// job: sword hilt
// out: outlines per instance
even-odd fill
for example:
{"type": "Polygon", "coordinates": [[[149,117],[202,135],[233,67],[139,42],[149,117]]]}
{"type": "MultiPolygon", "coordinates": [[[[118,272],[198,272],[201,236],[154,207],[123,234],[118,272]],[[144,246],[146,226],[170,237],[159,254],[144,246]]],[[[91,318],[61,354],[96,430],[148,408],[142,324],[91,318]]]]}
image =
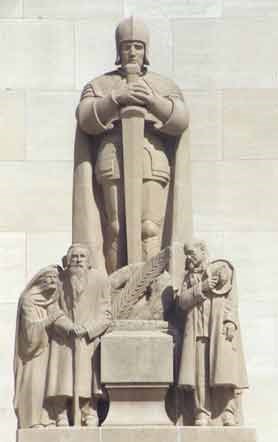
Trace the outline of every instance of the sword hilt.
{"type": "Polygon", "coordinates": [[[138,64],[130,64],[132,63],[125,65],[125,68],[127,76],[127,83],[130,84],[135,82],[139,79],[140,73],[140,68],[138,64]]]}

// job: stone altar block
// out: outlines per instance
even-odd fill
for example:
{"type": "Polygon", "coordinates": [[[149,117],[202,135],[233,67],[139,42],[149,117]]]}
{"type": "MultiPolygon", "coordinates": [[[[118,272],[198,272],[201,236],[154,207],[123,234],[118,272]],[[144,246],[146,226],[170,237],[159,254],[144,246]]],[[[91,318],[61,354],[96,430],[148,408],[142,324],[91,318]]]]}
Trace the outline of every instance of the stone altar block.
{"type": "Polygon", "coordinates": [[[173,339],[167,332],[167,324],[163,321],[132,321],[116,321],[114,330],[102,338],[101,351],[101,382],[105,384],[109,394],[110,404],[108,415],[102,426],[159,425],[172,425],[165,409],[165,395],[173,380],[173,339]]]}

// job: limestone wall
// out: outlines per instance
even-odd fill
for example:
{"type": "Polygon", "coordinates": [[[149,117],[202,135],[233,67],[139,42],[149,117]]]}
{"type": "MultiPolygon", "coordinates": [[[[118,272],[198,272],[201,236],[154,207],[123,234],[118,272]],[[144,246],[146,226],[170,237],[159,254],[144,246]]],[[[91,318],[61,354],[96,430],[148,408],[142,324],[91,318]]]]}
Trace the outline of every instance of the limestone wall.
{"type": "Polygon", "coordinates": [[[214,256],[229,257],[237,268],[242,324],[251,388],[244,401],[246,425],[257,425],[260,442],[277,440],[278,342],[278,250],[278,209],[277,198],[278,176],[278,76],[276,49],[278,45],[278,4],[275,0],[1,0],[0,5],[0,196],[0,265],[1,283],[0,306],[0,440],[11,442],[15,441],[15,421],[11,405],[13,388],[12,365],[13,339],[17,299],[27,279],[42,266],[59,261],[70,241],[73,139],[74,133],[74,112],[82,85],[94,76],[112,68],[115,57],[113,35],[114,27],[123,16],[133,13],[143,15],[152,30],[152,69],[175,79],[183,89],[191,111],[194,218],[195,231],[208,241],[214,256]]]}

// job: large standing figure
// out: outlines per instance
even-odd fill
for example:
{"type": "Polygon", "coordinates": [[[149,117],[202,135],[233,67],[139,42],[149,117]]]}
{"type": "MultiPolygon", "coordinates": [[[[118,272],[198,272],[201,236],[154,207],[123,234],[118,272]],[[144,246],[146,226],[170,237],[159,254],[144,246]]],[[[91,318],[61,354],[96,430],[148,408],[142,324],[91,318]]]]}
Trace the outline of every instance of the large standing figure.
{"type": "MultiPolygon", "coordinates": [[[[78,128],[76,137],[73,206],[73,240],[92,244],[95,250],[101,250],[104,241],[104,256],[107,269],[109,273],[127,264],[126,243],[133,238],[125,240],[127,216],[126,186],[128,185],[125,160],[123,150],[133,149],[133,145],[123,146],[125,137],[122,117],[122,111],[131,105],[145,110],[142,140],[137,141],[138,135],[135,123],[127,139],[132,145],[132,140],[142,145],[142,153],[137,165],[137,172],[142,168],[141,184],[134,188],[134,195],[130,195],[128,204],[134,205],[129,211],[135,210],[136,203],[141,205],[140,236],[142,243],[135,246],[142,249],[143,261],[159,253],[161,247],[178,240],[179,232],[186,236],[185,231],[191,232],[191,199],[189,154],[185,130],[188,126],[188,115],[181,92],[174,82],[159,75],[148,71],[149,59],[149,33],[144,23],[131,17],[120,23],[116,30],[116,45],[117,51],[116,64],[120,65],[119,69],[105,74],[89,82],[84,88],[77,111],[78,128]],[[138,73],[133,76],[133,82],[129,82],[127,69],[129,65],[138,66],[138,73]]],[[[95,259],[99,267],[104,261],[100,254],[95,259]]]]}
{"type": "Polygon", "coordinates": [[[221,260],[209,263],[206,244],[202,241],[195,240],[185,245],[186,265],[186,271],[183,285],[180,294],[176,298],[178,306],[186,313],[184,333],[178,382],[181,387],[194,391],[195,411],[195,425],[202,426],[208,425],[215,408],[221,417],[223,425],[235,425],[237,421],[237,403],[236,396],[240,391],[248,386],[245,366],[242,349],[238,313],[235,273],[233,268],[228,262],[221,260]],[[222,403],[217,405],[217,401],[222,403]]]}
{"type": "Polygon", "coordinates": [[[110,294],[110,289],[107,276],[91,268],[89,251],[85,245],[75,244],[68,250],[66,258],[66,268],[62,277],[62,286],[59,305],[65,316],[57,320],[53,326],[53,334],[50,347],[48,378],[46,390],[46,394],[49,404],[55,409],[57,426],[68,426],[72,410],[75,425],[98,426],[97,405],[97,398],[103,394],[100,383],[99,350],[100,344],[99,336],[108,328],[111,319],[110,294]]]}
{"type": "Polygon", "coordinates": [[[60,317],[64,315],[58,307],[57,301],[58,295],[57,289],[58,273],[57,267],[53,266],[49,266],[36,274],[28,284],[19,299],[16,332],[14,365],[15,375],[15,389],[14,406],[18,419],[18,428],[39,427],[47,426],[54,423],[46,410],[45,397],[45,391],[49,351],[49,340],[51,332],[51,326],[60,317]]]}

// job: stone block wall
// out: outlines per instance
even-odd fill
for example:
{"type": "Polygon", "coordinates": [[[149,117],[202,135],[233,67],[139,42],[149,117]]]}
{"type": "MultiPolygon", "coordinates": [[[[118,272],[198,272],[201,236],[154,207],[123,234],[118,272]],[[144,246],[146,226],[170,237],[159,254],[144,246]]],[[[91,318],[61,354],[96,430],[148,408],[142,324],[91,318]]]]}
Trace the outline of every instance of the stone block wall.
{"type": "Polygon", "coordinates": [[[0,439],[6,442],[15,441],[15,420],[11,405],[13,389],[12,358],[17,299],[27,279],[42,266],[59,261],[70,242],[73,140],[74,136],[74,113],[82,85],[91,78],[113,67],[115,57],[113,32],[118,21],[125,16],[135,14],[143,16],[151,28],[152,35],[151,54],[152,69],[175,79],[184,91],[191,113],[194,220],[195,231],[209,242],[213,257],[228,257],[237,268],[243,334],[251,388],[244,398],[245,424],[257,426],[260,441],[277,441],[278,341],[278,275],[277,269],[278,211],[277,197],[278,179],[278,75],[276,51],[278,40],[278,3],[274,0],[86,0],[1,0],[0,5],[0,268],[1,283],[0,304],[0,439]]]}

